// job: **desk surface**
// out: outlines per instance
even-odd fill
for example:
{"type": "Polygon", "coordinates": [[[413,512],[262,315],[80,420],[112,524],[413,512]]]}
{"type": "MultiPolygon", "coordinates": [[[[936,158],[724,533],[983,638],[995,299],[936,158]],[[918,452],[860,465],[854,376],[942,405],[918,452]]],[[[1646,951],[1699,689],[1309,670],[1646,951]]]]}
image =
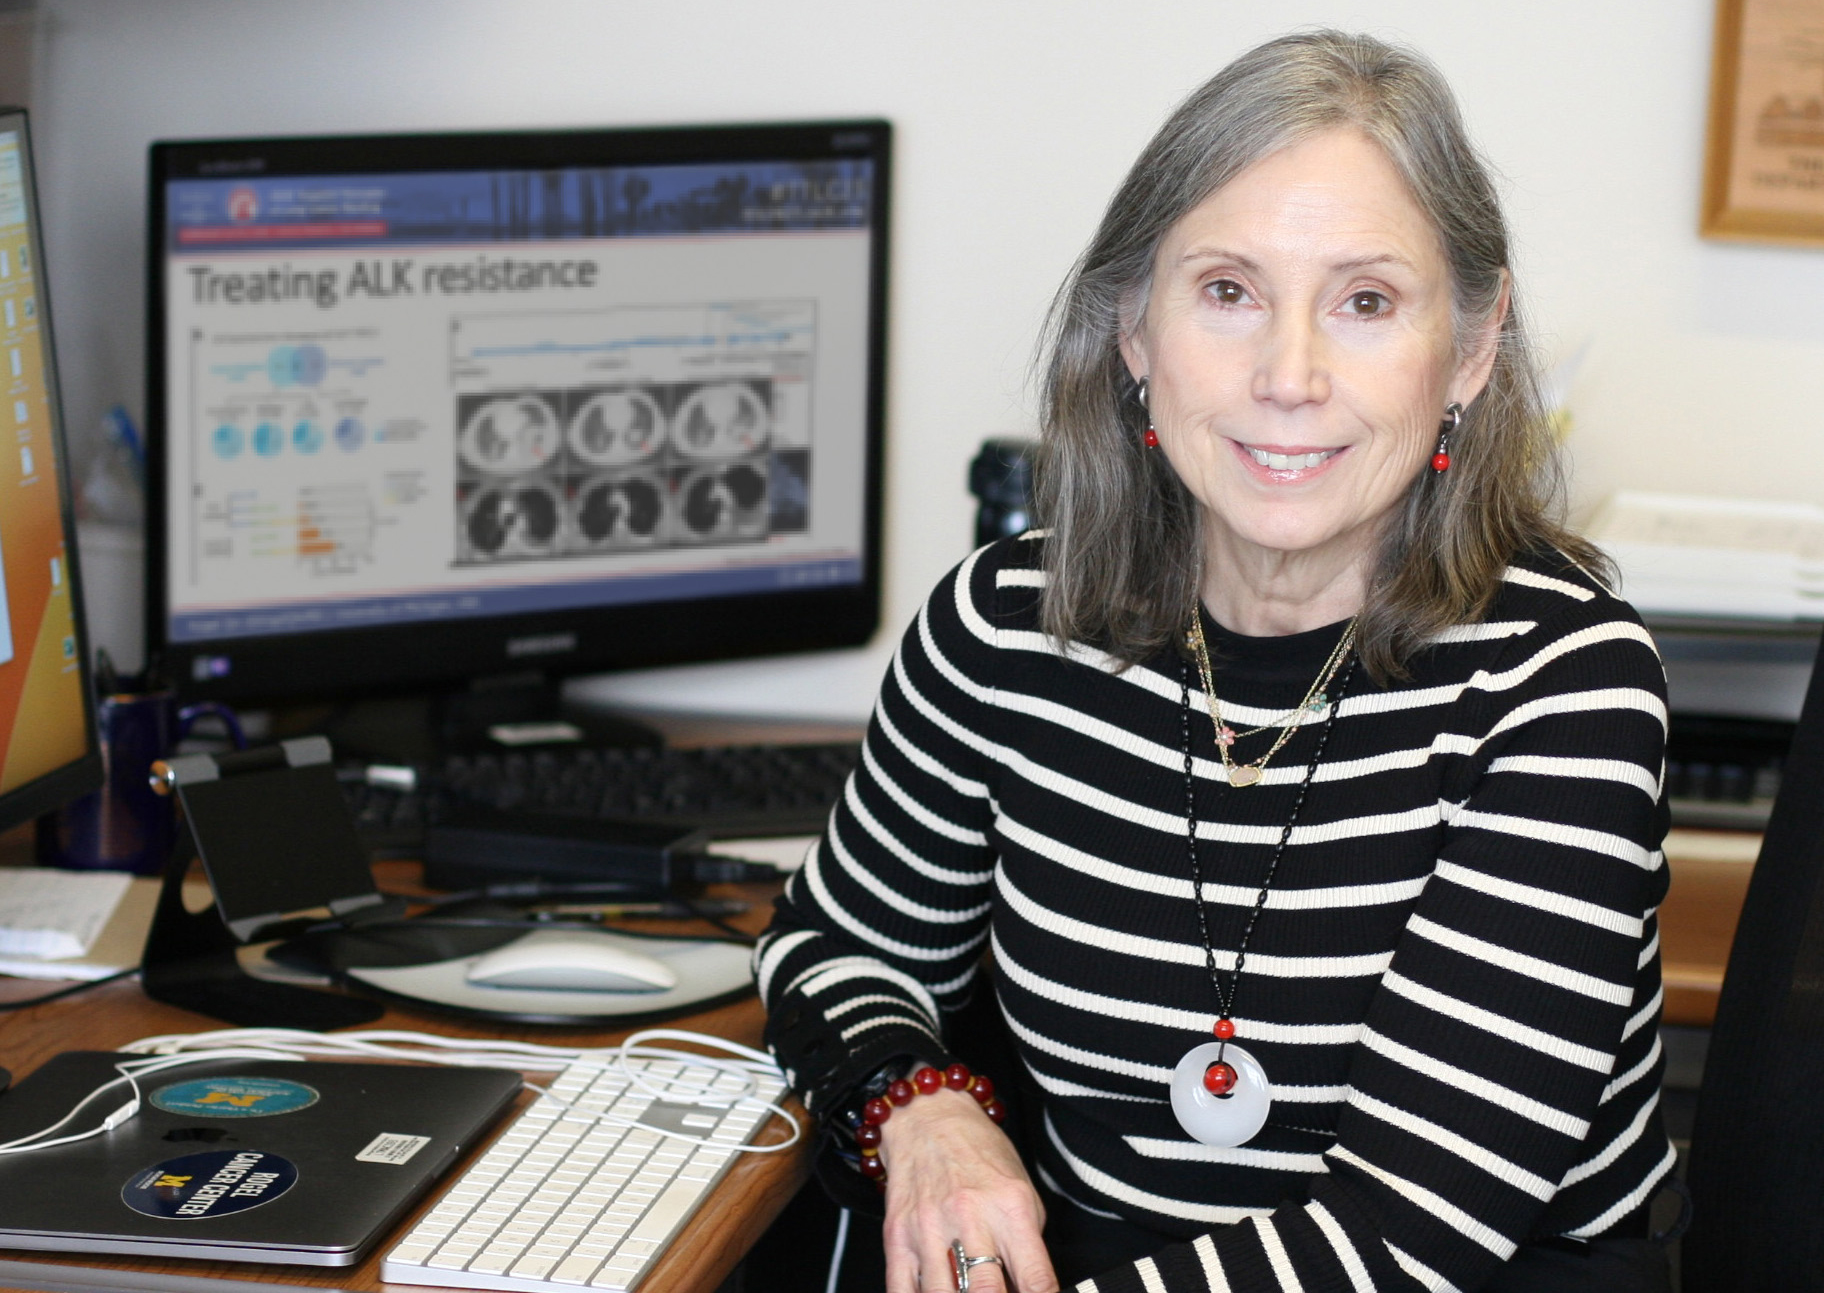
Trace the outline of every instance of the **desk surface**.
{"type": "MultiPolygon", "coordinates": [[[[359,1290],[405,1287],[379,1283],[379,1263],[391,1243],[390,1236],[363,1262],[352,1267],[323,1268],[200,1261],[159,1261],[143,1258],[100,1258],[0,1249],[0,1289],[213,1290],[284,1287],[359,1290]]],[[[742,1155],[641,1287],[641,1293],[698,1293],[716,1288],[807,1178],[807,1154],[742,1155]]],[[[0,1016],[0,1064],[20,1078],[59,1052],[75,1049],[110,1049],[140,1037],[171,1032],[195,1032],[226,1025],[146,998],[136,981],[127,979],[54,1003],[0,1016]]],[[[369,1027],[411,1029],[458,1036],[518,1038],[558,1045],[603,1046],[619,1040],[627,1031],[581,1030],[483,1023],[395,1008],[369,1027]]],[[[674,1025],[758,1046],[764,1017],[756,998],[671,1021],[674,1025]]],[[[736,922],[754,931],[765,923],[775,885],[723,886],[711,892],[747,898],[754,905],[736,922]]],[[[59,985],[0,978],[0,1000],[35,996],[59,985]]],[[[789,1135],[775,1117],[757,1139],[769,1143],[789,1135]]],[[[402,1234],[435,1199],[435,1191],[396,1232],[402,1234]]]]}
{"type": "Polygon", "coordinates": [[[1676,830],[1670,833],[1665,846],[1670,873],[1670,889],[1659,911],[1665,1023],[1706,1028],[1713,1022],[1729,954],[1760,844],[1760,835],[1743,832],[1676,830]]]}

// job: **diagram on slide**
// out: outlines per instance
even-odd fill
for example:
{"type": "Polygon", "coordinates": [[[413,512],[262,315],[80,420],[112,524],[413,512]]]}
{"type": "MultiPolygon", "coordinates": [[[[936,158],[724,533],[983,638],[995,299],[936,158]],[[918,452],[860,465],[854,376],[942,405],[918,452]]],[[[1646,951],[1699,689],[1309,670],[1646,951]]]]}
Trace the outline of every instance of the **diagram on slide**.
{"type": "Polygon", "coordinates": [[[382,527],[397,524],[424,492],[421,484],[375,460],[385,446],[416,442],[425,431],[423,420],[390,414],[383,408],[381,338],[365,329],[312,334],[192,335],[189,358],[196,397],[191,404],[190,503],[192,580],[200,579],[204,567],[268,570],[311,580],[353,573],[375,562],[377,536],[382,527]]]}
{"type": "Polygon", "coordinates": [[[576,313],[473,316],[455,320],[457,564],[590,556],[646,550],[742,545],[805,531],[809,523],[811,363],[815,340],[815,309],[809,301],[646,307],[576,313]]]}

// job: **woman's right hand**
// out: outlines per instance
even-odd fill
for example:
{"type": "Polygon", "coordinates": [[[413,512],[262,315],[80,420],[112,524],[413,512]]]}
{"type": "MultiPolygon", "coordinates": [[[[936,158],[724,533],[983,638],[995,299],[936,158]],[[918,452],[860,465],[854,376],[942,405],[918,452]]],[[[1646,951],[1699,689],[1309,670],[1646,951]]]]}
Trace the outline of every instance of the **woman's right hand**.
{"type": "Polygon", "coordinates": [[[887,1293],[954,1293],[950,1244],[958,1239],[969,1256],[997,1255],[1003,1264],[985,1263],[971,1268],[970,1293],[1057,1293],[1059,1286],[1043,1242],[1044,1208],[1010,1140],[969,1094],[946,1088],[898,1107],[881,1127],[880,1159],[887,1169],[884,1238],[887,1293]]]}

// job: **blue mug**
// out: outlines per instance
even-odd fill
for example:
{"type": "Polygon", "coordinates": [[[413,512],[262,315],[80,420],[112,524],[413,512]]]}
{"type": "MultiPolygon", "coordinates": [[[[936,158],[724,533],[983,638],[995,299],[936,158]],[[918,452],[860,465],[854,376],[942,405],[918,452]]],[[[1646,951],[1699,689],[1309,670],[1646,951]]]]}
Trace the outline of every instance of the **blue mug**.
{"type": "Polygon", "coordinates": [[[180,707],[171,690],[109,694],[98,701],[97,713],[104,778],[102,788],[39,820],[37,858],[43,864],[66,868],[122,870],[142,875],[162,874],[175,838],[176,824],[172,799],[154,793],[149,782],[151,763],[168,756],[199,719],[213,716],[223,724],[236,749],[246,748],[245,736],[233,711],[220,703],[204,702],[180,707]]]}

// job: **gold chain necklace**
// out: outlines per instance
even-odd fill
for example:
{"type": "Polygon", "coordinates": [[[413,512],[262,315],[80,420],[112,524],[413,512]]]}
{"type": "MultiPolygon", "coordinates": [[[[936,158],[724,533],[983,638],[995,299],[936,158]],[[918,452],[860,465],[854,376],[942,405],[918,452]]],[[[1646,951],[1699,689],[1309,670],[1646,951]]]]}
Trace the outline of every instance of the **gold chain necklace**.
{"type": "Polygon", "coordinates": [[[1215,729],[1217,746],[1229,784],[1238,789],[1258,784],[1262,780],[1265,767],[1309,717],[1322,713],[1329,705],[1327,689],[1349,654],[1355,638],[1356,621],[1352,618],[1339,641],[1299,705],[1274,722],[1238,734],[1223,721],[1214,682],[1210,657],[1202,629],[1200,604],[1194,600],[1186,639],[1196,658],[1209,712],[1215,729]],[[1234,762],[1230,751],[1236,740],[1265,731],[1276,724],[1280,726],[1280,734],[1266,753],[1251,763],[1239,764],[1234,762]]]}

